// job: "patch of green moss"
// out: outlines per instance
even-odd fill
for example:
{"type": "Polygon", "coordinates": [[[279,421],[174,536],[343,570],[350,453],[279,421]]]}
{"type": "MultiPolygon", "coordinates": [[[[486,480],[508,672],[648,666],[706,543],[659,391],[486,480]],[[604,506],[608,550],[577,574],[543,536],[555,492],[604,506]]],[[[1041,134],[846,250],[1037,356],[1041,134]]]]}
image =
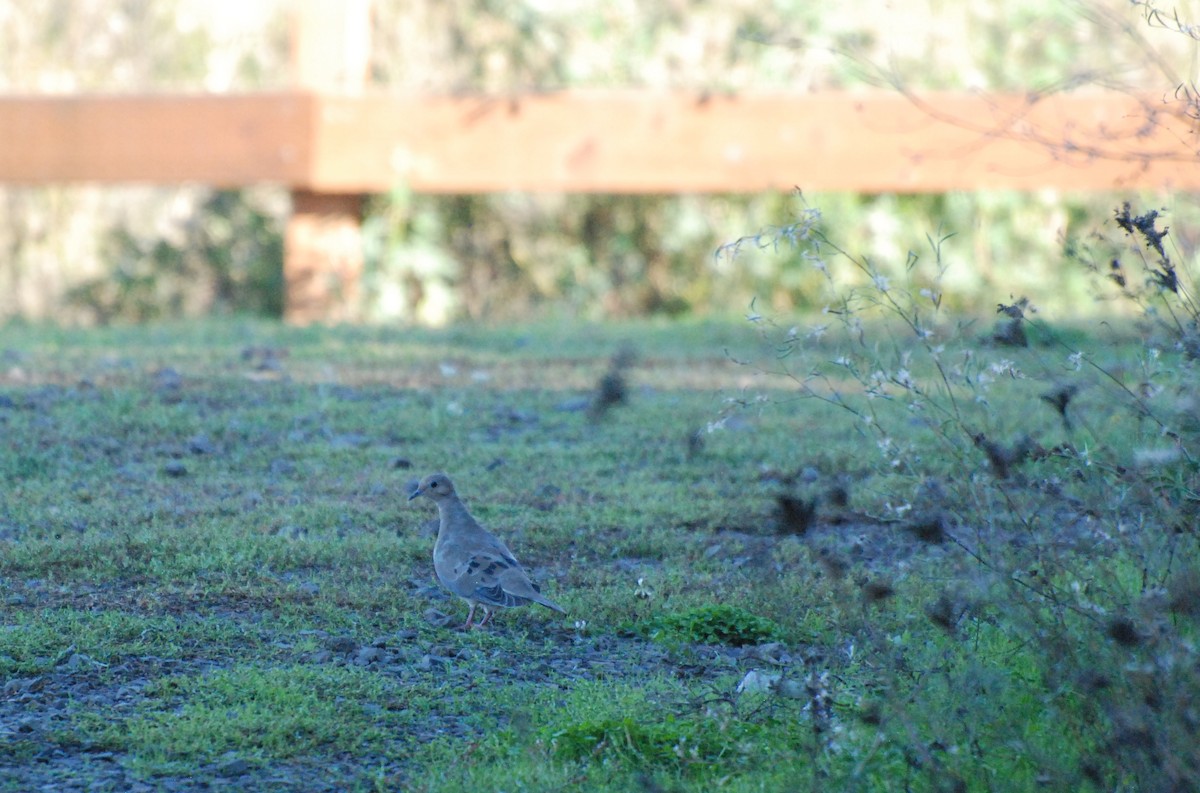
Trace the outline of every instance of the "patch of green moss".
{"type": "Polygon", "coordinates": [[[771,620],[757,615],[736,606],[720,604],[699,607],[680,612],[662,615],[638,626],[635,631],[656,640],[728,645],[736,647],[759,644],[777,639],[780,631],[778,625],[771,620]]]}
{"type": "Polygon", "coordinates": [[[559,729],[549,736],[556,755],[561,759],[574,761],[605,757],[619,760],[634,767],[649,768],[665,768],[696,773],[720,767],[728,773],[731,765],[737,765],[756,744],[748,743],[759,736],[760,728],[756,725],[740,722],[724,723],[709,719],[679,719],[669,716],[662,722],[642,722],[629,717],[589,721],[559,729]]]}

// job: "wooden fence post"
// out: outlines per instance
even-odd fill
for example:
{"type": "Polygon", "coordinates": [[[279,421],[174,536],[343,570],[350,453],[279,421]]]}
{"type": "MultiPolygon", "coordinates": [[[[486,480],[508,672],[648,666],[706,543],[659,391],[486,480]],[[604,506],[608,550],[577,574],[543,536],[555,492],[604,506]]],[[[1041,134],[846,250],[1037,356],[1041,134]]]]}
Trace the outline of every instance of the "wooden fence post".
{"type": "MultiPolygon", "coordinates": [[[[285,321],[297,324],[354,321],[361,318],[361,280],[364,262],[361,232],[363,196],[359,194],[318,193],[295,188],[292,192],[292,212],[286,227],[284,245],[285,321]]],[[[297,0],[293,13],[291,37],[292,79],[294,88],[325,94],[345,95],[360,93],[366,82],[370,48],[370,0],[297,0]]]]}
{"type": "Polygon", "coordinates": [[[363,263],[361,228],[363,196],[292,190],[292,212],[287,225],[284,242],[285,314],[287,321],[297,324],[351,322],[360,319],[361,296],[360,291],[363,263]]]}

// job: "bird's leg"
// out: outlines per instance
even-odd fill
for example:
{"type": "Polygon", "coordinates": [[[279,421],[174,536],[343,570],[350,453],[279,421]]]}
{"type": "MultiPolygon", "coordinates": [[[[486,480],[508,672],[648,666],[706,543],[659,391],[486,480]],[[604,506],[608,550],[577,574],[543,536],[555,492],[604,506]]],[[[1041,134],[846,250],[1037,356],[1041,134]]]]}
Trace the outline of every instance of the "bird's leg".
{"type": "Polygon", "coordinates": [[[477,627],[482,627],[488,623],[494,613],[494,610],[488,609],[485,605],[484,609],[485,615],[482,621],[478,623],[477,627]]]}
{"type": "Polygon", "coordinates": [[[472,626],[472,622],[476,607],[477,604],[473,603],[470,603],[470,608],[467,619],[461,630],[469,630],[472,626]]]}

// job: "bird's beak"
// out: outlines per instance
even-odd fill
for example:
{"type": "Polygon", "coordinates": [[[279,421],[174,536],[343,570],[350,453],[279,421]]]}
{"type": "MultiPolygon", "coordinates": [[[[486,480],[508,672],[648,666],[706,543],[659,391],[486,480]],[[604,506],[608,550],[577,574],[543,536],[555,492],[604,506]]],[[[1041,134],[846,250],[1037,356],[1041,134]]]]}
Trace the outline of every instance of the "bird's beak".
{"type": "Polygon", "coordinates": [[[413,491],[408,497],[408,501],[411,501],[419,496],[423,494],[423,490],[419,487],[413,491]]]}

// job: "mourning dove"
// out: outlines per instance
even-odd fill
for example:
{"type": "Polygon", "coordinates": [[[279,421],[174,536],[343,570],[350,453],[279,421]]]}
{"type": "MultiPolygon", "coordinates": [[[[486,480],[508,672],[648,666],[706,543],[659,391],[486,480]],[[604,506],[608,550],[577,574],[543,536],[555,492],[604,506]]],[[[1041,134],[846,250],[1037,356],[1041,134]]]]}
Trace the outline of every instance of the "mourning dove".
{"type": "Polygon", "coordinates": [[[543,596],[504,543],[479,525],[459,498],[449,477],[443,473],[435,473],[424,478],[409,497],[410,501],[423,494],[435,502],[439,511],[439,527],[433,555],[435,573],[443,586],[469,603],[470,609],[464,629],[470,629],[477,606],[483,608],[485,616],[478,626],[486,625],[496,607],[518,607],[532,601],[561,613],[567,613],[561,606],[543,596]]]}

